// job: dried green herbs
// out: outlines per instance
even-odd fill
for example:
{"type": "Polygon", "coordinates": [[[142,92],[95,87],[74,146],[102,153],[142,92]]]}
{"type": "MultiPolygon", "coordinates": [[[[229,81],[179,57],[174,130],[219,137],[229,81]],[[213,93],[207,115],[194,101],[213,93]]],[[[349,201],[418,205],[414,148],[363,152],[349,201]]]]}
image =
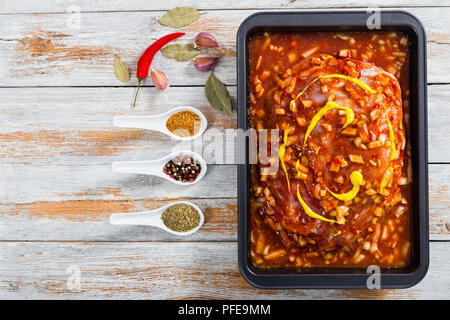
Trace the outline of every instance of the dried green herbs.
{"type": "Polygon", "coordinates": [[[186,204],[175,204],[164,211],[162,215],[162,220],[165,225],[170,229],[174,231],[181,232],[186,232],[191,230],[198,226],[200,222],[200,216],[196,209],[190,205],[186,204]]]}

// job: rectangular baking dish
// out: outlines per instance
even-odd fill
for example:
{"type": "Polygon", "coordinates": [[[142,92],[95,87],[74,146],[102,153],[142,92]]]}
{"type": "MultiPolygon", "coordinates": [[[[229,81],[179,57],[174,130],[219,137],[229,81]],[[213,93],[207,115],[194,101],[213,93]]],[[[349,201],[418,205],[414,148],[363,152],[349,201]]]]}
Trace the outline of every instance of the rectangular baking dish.
{"type": "MultiPolygon", "coordinates": [[[[381,269],[381,288],[405,288],[413,286],[423,279],[427,271],[429,262],[428,197],[427,131],[426,50],[425,32],[420,21],[408,13],[400,11],[380,11],[381,28],[373,31],[394,31],[406,33],[410,41],[410,129],[411,154],[413,170],[412,195],[413,203],[411,207],[412,233],[412,262],[408,267],[400,269],[381,269]]],[[[309,288],[367,288],[367,282],[372,273],[362,268],[314,268],[302,269],[284,268],[262,269],[256,267],[252,264],[249,253],[250,249],[249,236],[249,185],[248,140],[245,145],[245,150],[239,150],[245,154],[245,164],[238,164],[238,256],[240,272],[245,279],[255,287],[268,289],[309,288]]],[[[248,38],[258,32],[327,32],[371,32],[366,25],[373,12],[355,11],[341,11],[327,12],[311,11],[309,12],[267,12],[253,14],[242,23],[237,34],[237,73],[238,95],[238,128],[248,130],[248,88],[247,84],[248,70],[248,38]]]]}

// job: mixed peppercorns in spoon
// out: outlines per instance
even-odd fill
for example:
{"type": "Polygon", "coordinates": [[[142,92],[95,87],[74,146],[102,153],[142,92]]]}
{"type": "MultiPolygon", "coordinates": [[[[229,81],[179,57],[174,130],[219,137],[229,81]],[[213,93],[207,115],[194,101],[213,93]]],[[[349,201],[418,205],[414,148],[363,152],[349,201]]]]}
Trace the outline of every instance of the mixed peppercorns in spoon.
{"type": "Polygon", "coordinates": [[[194,182],[198,176],[201,170],[201,166],[195,159],[188,155],[184,155],[180,156],[177,156],[170,160],[164,167],[163,172],[171,177],[172,179],[183,182],[194,182]]]}

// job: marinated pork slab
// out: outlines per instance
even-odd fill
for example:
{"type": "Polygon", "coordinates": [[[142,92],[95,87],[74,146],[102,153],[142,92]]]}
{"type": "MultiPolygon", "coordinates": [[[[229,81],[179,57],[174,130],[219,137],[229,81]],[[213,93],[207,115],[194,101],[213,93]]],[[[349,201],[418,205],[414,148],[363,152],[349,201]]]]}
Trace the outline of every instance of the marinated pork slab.
{"type": "Polygon", "coordinates": [[[364,266],[375,264],[386,267],[404,266],[409,262],[410,252],[409,182],[405,160],[406,140],[402,102],[407,99],[402,93],[402,85],[407,92],[406,82],[399,82],[396,76],[383,70],[382,66],[399,77],[408,74],[403,65],[407,60],[407,39],[397,34],[353,34],[346,35],[326,34],[262,34],[251,40],[250,47],[250,124],[255,129],[279,129],[279,149],[278,155],[280,168],[276,174],[264,175],[259,164],[252,167],[252,191],[251,208],[253,229],[251,234],[253,263],[261,267],[284,266],[364,266]]]}

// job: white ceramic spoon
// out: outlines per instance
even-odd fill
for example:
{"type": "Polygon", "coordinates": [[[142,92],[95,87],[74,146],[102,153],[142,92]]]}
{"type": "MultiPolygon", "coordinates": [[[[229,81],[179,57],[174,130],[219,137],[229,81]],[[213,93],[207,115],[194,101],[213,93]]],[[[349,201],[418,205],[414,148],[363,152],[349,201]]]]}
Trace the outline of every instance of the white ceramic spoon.
{"type": "Polygon", "coordinates": [[[207,169],[207,165],[205,160],[198,154],[194,152],[190,151],[178,151],[159,159],[154,160],[142,161],[117,161],[113,162],[112,167],[112,171],[118,173],[131,173],[144,174],[156,176],[161,177],[169,181],[178,185],[188,186],[196,183],[202,179],[206,173],[207,169]],[[187,155],[191,157],[197,161],[201,166],[199,175],[197,177],[193,182],[186,182],[178,181],[172,178],[168,175],[163,172],[165,164],[175,157],[183,155],[187,155]]]}
{"type": "Polygon", "coordinates": [[[147,116],[115,116],[113,120],[113,124],[117,127],[134,128],[138,128],[152,130],[161,132],[169,136],[174,139],[182,141],[187,141],[195,139],[201,136],[207,127],[207,120],[205,116],[197,109],[193,107],[187,106],[180,106],[182,107],[177,107],[159,115],[147,116]],[[197,114],[200,118],[200,126],[199,130],[196,134],[192,136],[182,137],[175,134],[169,131],[166,126],[166,123],[169,117],[174,114],[183,111],[187,111],[187,110],[191,111],[197,114]]]}
{"type": "Polygon", "coordinates": [[[154,226],[162,229],[172,234],[179,236],[185,236],[190,235],[197,231],[201,227],[204,222],[204,216],[201,210],[194,204],[188,201],[177,201],[179,202],[174,202],[167,205],[158,209],[147,211],[132,213],[122,213],[112,214],[109,219],[110,223],[114,225],[141,225],[154,226]],[[163,223],[162,216],[163,212],[167,209],[176,204],[184,204],[189,205],[196,209],[200,216],[200,221],[198,226],[191,230],[186,232],[178,232],[170,229],[163,223]]]}

